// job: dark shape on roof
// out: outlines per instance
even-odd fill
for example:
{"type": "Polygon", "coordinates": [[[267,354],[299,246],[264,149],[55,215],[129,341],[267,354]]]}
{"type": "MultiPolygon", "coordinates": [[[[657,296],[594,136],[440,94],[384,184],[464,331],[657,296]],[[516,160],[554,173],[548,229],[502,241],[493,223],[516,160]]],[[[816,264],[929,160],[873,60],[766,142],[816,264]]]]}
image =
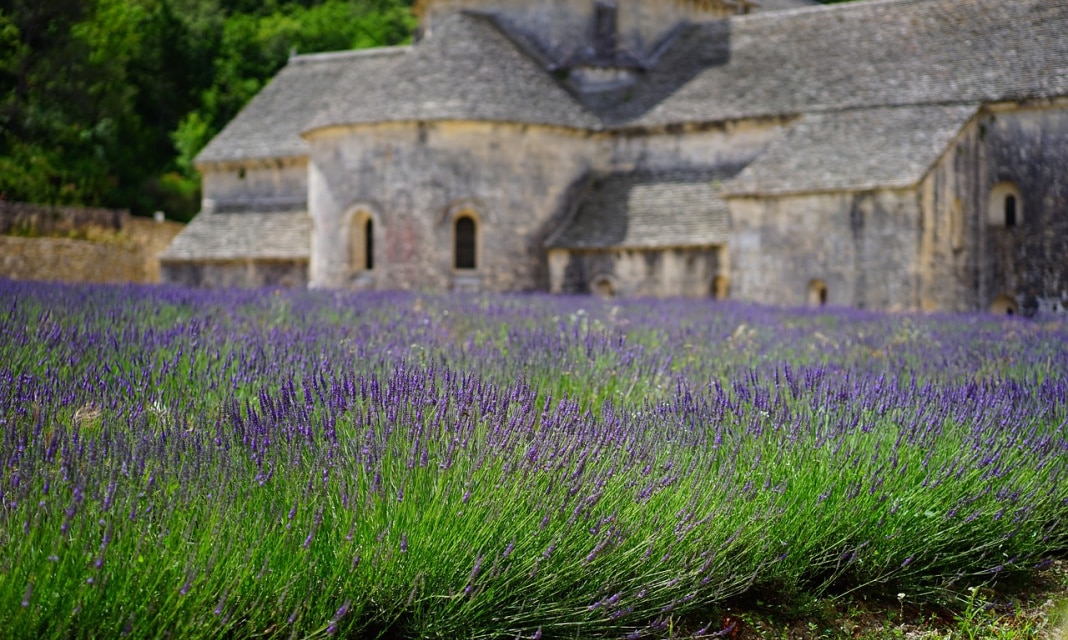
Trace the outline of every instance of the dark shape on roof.
{"type": "Polygon", "coordinates": [[[516,122],[596,129],[600,123],[566,92],[537,61],[523,52],[487,17],[475,14],[461,13],[445,18],[432,33],[383,73],[367,74],[360,72],[346,74],[330,103],[310,124],[309,130],[326,126],[390,121],[465,120],[516,122]]]}
{"type": "MultiPolygon", "coordinates": [[[[931,104],[967,104],[1068,96],[1068,0],[869,0],[854,3],[755,13],[726,20],[679,26],[644,58],[613,60],[635,76],[632,84],[584,95],[559,76],[567,71],[555,65],[521,29],[498,16],[459,13],[442,20],[428,37],[415,46],[297,57],[200,154],[198,162],[306,156],[308,147],[298,133],[326,126],[397,121],[442,120],[490,121],[553,125],[586,130],[663,126],[879,107],[931,104]]],[[[762,0],[768,8],[796,4],[794,0],[762,0]]]]}
{"type": "Polygon", "coordinates": [[[673,30],[656,49],[644,72],[639,72],[635,85],[616,91],[606,101],[605,96],[593,96],[584,102],[608,125],[618,125],[634,120],[647,112],[708,68],[728,64],[730,59],[731,23],[728,19],[697,24],[684,24],[673,30]]]}
{"type": "Polygon", "coordinates": [[[921,180],[944,152],[950,143],[977,111],[974,106],[929,106],[884,108],[806,115],[796,122],[761,156],[724,187],[724,196],[759,195],[830,191],[856,191],[880,188],[901,188],[913,186],[921,180]]]}
{"type": "Polygon", "coordinates": [[[322,107],[327,96],[331,94],[343,73],[359,73],[371,76],[382,75],[383,68],[405,51],[408,47],[391,47],[366,50],[298,56],[292,59],[197,156],[197,163],[206,163],[242,160],[303,157],[308,154],[307,144],[299,135],[310,117],[322,107]]]}
{"type": "Polygon", "coordinates": [[[715,170],[687,170],[607,174],[592,178],[572,220],[547,242],[548,247],[579,249],[642,248],[704,246],[723,244],[728,240],[729,221],[726,203],[719,195],[720,184],[737,174],[739,168],[723,168],[715,170]]]}
{"type": "Polygon", "coordinates": [[[163,262],[196,261],[261,260],[309,260],[311,223],[307,212],[289,212],[285,213],[202,213],[194,218],[174,240],[160,257],[163,262]]]}

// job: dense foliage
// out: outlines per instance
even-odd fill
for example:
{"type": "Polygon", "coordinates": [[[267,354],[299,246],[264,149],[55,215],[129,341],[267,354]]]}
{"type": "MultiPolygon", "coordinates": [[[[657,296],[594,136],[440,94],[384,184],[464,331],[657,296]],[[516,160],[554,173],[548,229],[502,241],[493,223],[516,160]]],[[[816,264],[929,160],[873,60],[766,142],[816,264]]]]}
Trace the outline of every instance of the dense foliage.
{"type": "Polygon", "coordinates": [[[194,214],[198,205],[199,178],[191,165],[192,158],[281,67],[290,54],[394,44],[407,41],[415,23],[407,0],[90,0],[10,0],[0,5],[0,192],[6,199],[45,203],[117,206],[145,215],[161,209],[180,220],[194,214]]]}
{"type": "Polygon", "coordinates": [[[811,312],[697,301],[600,301],[588,298],[206,291],[0,282],[0,614],[9,637],[445,637],[517,638],[644,637],[720,632],[725,621],[717,609],[739,594],[887,590],[912,600],[1034,571],[1068,544],[1068,324],[987,317],[885,315],[848,311],[811,312]]]}

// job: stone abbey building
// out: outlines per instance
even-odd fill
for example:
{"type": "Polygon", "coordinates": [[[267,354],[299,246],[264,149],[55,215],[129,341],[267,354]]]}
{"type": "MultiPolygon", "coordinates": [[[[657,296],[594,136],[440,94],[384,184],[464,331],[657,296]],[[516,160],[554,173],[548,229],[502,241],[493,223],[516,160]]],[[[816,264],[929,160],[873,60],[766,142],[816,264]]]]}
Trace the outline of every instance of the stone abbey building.
{"type": "Polygon", "coordinates": [[[1068,0],[871,0],[824,6],[795,0],[423,0],[415,45],[295,57],[197,157],[203,177],[203,210],[161,257],[164,280],[198,286],[304,286],[359,290],[541,291],[639,296],[711,296],[780,304],[831,304],[890,310],[1060,311],[1068,306],[1068,0]]]}

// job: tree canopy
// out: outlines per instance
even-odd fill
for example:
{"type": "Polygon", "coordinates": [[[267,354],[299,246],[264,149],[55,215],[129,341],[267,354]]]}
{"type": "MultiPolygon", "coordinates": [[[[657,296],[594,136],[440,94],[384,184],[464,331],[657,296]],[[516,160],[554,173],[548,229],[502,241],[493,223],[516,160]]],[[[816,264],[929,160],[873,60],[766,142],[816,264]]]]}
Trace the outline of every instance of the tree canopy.
{"type": "Polygon", "coordinates": [[[130,208],[134,213],[148,214],[161,209],[177,219],[189,219],[199,205],[199,178],[191,164],[194,156],[281,67],[291,54],[397,44],[407,41],[415,25],[408,0],[48,0],[4,0],[0,5],[0,193],[6,199],[55,204],[80,204],[130,208]]]}

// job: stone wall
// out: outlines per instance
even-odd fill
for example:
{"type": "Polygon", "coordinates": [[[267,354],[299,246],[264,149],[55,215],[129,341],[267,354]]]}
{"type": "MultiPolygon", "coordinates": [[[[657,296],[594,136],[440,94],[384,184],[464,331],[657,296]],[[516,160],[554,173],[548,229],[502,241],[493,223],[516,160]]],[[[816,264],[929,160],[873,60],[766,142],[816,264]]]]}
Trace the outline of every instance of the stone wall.
{"type": "Polygon", "coordinates": [[[739,297],[769,303],[802,304],[807,301],[808,284],[817,280],[826,285],[829,303],[865,308],[964,311],[1062,312],[1068,309],[1068,155],[1068,110],[1060,107],[996,105],[983,112],[963,129],[915,189],[859,193],[819,194],[731,199],[732,231],[730,242],[733,290],[739,297]],[[1005,225],[1005,196],[1014,194],[1017,225],[1005,225]]]}
{"type": "Polygon", "coordinates": [[[984,232],[985,219],[978,194],[980,155],[977,144],[977,126],[973,120],[951,144],[920,185],[921,211],[918,227],[913,231],[919,239],[917,261],[919,308],[924,310],[965,311],[979,310],[989,305],[980,294],[978,265],[982,254],[981,236],[984,232]]]}
{"type": "Polygon", "coordinates": [[[156,283],[161,282],[161,273],[159,257],[186,225],[171,221],[158,222],[144,218],[131,217],[123,227],[122,235],[129,239],[136,248],[135,253],[141,256],[144,262],[144,280],[137,280],[141,282],[156,283]]]}
{"type": "Polygon", "coordinates": [[[302,288],[308,285],[308,266],[306,261],[273,260],[235,260],[228,261],[164,263],[161,268],[166,282],[192,287],[221,288],[231,287],[248,288],[271,287],[294,288],[302,288]]]}
{"type": "Polygon", "coordinates": [[[553,249],[549,255],[552,293],[614,295],[648,297],[713,297],[717,294],[715,278],[720,275],[725,277],[723,259],[724,247],[699,248],[580,250],[553,249]]]}
{"type": "Polygon", "coordinates": [[[810,303],[811,287],[815,282],[826,286],[826,304],[885,310],[919,309],[919,274],[916,265],[920,209],[919,196],[915,190],[882,190],[873,192],[806,194],[760,198],[742,197],[730,199],[732,228],[729,244],[732,297],[776,305],[802,305],[810,303]]]}
{"type": "Polygon", "coordinates": [[[978,217],[984,222],[979,226],[980,261],[978,267],[980,304],[987,308],[1000,295],[1011,295],[1018,303],[1022,312],[1029,314],[1039,310],[1058,312],[1068,311],[1068,107],[1063,103],[1056,108],[1032,107],[994,109],[979,120],[975,136],[980,155],[979,172],[972,198],[978,205],[978,217]],[[1003,201],[991,202],[998,185],[1012,185],[1019,194],[1019,223],[1012,229],[993,222],[990,209],[1000,210],[1003,201]]]}
{"type": "Polygon", "coordinates": [[[57,210],[18,203],[0,203],[0,211],[18,211],[18,221],[37,220],[41,224],[31,227],[17,226],[25,236],[0,235],[0,278],[108,283],[129,282],[160,282],[159,255],[184,226],[174,222],[161,222],[132,217],[121,211],[66,208],[57,210]],[[40,235],[45,232],[76,237],[49,237],[40,235]],[[115,220],[122,222],[118,227],[103,228],[115,220]]]}
{"type": "Polygon", "coordinates": [[[562,129],[506,124],[450,122],[446,123],[407,123],[315,131],[310,137],[309,210],[313,220],[310,280],[312,286],[338,288],[518,291],[549,289],[545,241],[560,223],[574,183],[590,169],[594,143],[587,134],[562,129]],[[350,221],[372,218],[375,231],[373,271],[353,279],[350,221]],[[477,269],[454,269],[454,222],[464,214],[476,218],[477,269]]]}
{"type": "Polygon", "coordinates": [[[591,151],[591,159],[597,171],[645,171],[744,166],[759,156],[793,119],[787,118],[763,118],[699,127],[688,127],[663,131],[629,131],[593,136],[597,146],[591,151]]]}
{"type": "Polygon", "coordinates": [[[999,105],[980,114],[955,140],[921,185],[923,214],[917,232],[921,236],[919,259],[921,308],[958,311],[993,310],[1032,313],[1037,311],[1062,312],[1068,309],[1068,168],[1068,110],[999,105]],[[1017,225],[1005,226],[1005,196],[1016,197],[1017,225]]]}
{"type": "Polygon", "coordinates": [[[695,129],[653,132],[590,133],[556,128],[497,123],[403,123],[318,130],[310,135],[309,208],[313,222],[310,276],[311,286],[356,289],[477,289],[500,291],[546,290],[551,288],[544,240],[564,222],[584,178],[590,173],[744,165],[764,149],[785,121],[770,119],[695,129]],[[453,222],[466,211],[478,219],[478,268],[472,273],[453,269],[453,222]],[[353,240],[352,221],[374,221],[374,269],[366,273],[352,267],[361,242],[353,240]]]}
{"type": "Polygon", "coordinates": [[[145,282],[147,277],[144,257],[130,247],[117,244],[58,238],[31,238],[0,236],[0,276],[13,279],[42,280],[54,280],[72,282],[145,282]]]}
{"type": "Polygon", "coordinates": [[[203,210],[213,212],[253,211],[257,212],[296,211],[305,209],[307,198],[307,158],[289,158],[272,160],[251,161],[240,163],[208,164],[197,166],[202,176],[203,210]]]}
{"type": "Polygon", "coordinates": [[[130,218],[128,210],[44,205],[0,200],[0,235],[47,236],[66,236],[78,234],[90,228],[120,230],[130,218]]]}

